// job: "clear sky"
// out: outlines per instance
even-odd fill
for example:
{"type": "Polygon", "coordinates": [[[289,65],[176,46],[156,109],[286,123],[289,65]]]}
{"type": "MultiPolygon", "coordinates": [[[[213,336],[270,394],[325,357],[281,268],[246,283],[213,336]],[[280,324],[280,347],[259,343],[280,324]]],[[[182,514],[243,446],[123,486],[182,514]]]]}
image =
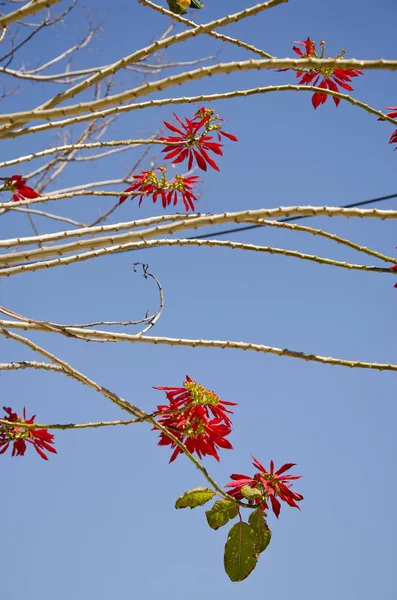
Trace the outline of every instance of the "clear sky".
{"type": "MultiPolygon", "coordinates": [[[[279,521],[268,515],[274,538],[251,577],[233,585],[223,571],[223,547],[228,529],[209,530],[203,509],[175,511],[174,501],[184,490],[206,484],[198,471],[183,457],[169,466],[169,450],[157,447],[157,434],[146,425],[56,433],[57,454],[45,463],[32,450],[23,458],[0,457],[2,491],[1,600],[103,600],[128,598],[200,600],[205,595],[234,600],[250,595],[280,600],[391,599],[395,595],[396,539],[396,373],[327,366],[288,358],[230,350],[202,350],[138,344],[92,344],[36,334],[31,337],[122,397],[149,411],[164,398],[152,385],[181,385],[186,373],[229,401],[237,402],[232,440],[235,450],[222,453],[220,465],[210,458],[204,463],[221,486],[228,482],[230,473],[252,473],[250,452],[264,463],[297,462],[295,472],[304,476],[294,487],[305,496],[301,512],[283,505],[279,521]]],[[[131,270],[132,261],[146,261],[164,286],[165,312],[152,334],[178,337],[243,340],[342,358],[397,363],[394,320],[397,295],[392,277],[328,267],[284,257],[219,249],[173,248],[141,251],[1,280],[1,303],[28,317],[67,323],[96,320],[137,319],[157,306],[156,288],[131,270]]],[[[393,128],[345,102],[336,109],[331,100],[314,112],[309,93],[284,93],[218,102],[212,105],[228,122],[225,128],[238,136],[240,144],[226,143],[220,172],[204,174],[198,211],[218,212],[285,205],[339,205],[397,192],[396,155],[388,142],[393,128]]],[[[326,3],[309,0],[293,1],[229,28],[227,32],[278,56],[292,55],[291,44],[308,36],[326,41],[329,56],[346,46],[348,58],[396,58],[395,29],[397,10],[394,0],[335,0],[326,3]]],[[[38,422],[78,422],[124,418],[120,411],[99,395],[58,374],[23,371],[1,373],[2,404],[37,415],[38,422]]],[[[93,23],[103,23],[103,30],[73,64],[77,68],[105,64],[148,43],[164,32],[168,20],[131,0],[85,0],[93,23]]],[[[393,256],[397,242],[394,221],[316,218],[304,221],[393,256]]],[[[299,233],[263,229],[232,235],[234,240],[294,249],[342,260],[375,262],[328,241],[299,233]]],[[[193,82],[184,89],[170,89],[161,96],[209,93],[296,81],[293,73],[251,72],[193,82]]],[[[37,39],[23,56],[24,67],[32,68],[79,40],[86,27],[86,11],[76,8],[47,45],[37,39]]],[[[82,163],[62,175],[55,188],[122,176],[139,155],[136,149],[96,163],[82,163]]],[[[379,109],[397,104],[396,73],[369,72],[354,81],[355,97],[379,109]]],[[[107,137],[117,139],[151,135],[172,112],[172,107],[131,113],[117,122],[107,137]]],[[[222,61],[252,58],[250,54],[203,37],[173,48],[160,60],[189,60],[218,53],[222,61]]],[[[52,204],[51,211],[86,221],[99,215],[113,200],[88,197],[52,204]]],[[[2,102],[2,111],[26,109],[47,99],[54,88],[34,84],[2,102]]],[[[1,160],[61,142],[58,130],[50,136],[2,142],[1,160]]],[[[206,1],[206,9],[191,16],[202,22],[245,8],[244,0],[206,1]]],[[[117,212],[118,221],[163,213],[161,207],[128,201],[117,212]]],[[[6,215],[0,223],[2,237],[32,234],[24,215],[6,215]]],[[[41,359],[18,344],[0,341],[0,360],[41,359]]],[[[116,90],[134,86],[142,75],[127,71],[119,76],[116,90]]],[[[61,227],[35,219],[40,232],[61,227]]],[[[178,107],[178,116],[190,115],[189,106],[178,107]]],[[[382,203],[381,208],[396,208],[394,200],[382,203]]],[[[24,174],[38,164],[25,165],[24,174]]]]}

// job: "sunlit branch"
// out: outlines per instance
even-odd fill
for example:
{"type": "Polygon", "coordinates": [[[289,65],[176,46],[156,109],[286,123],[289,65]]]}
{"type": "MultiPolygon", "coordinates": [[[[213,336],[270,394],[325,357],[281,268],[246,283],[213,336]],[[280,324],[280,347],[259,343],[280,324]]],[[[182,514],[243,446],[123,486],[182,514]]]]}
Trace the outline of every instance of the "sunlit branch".
{"type": "MultiPolygon", "coordinates": [[[[305,207],[285,207],[253,210],[218,214],[202,215],[192,218],[184,218],[174,223],[159,225],[142,230],[129,232],[115,236],[108,236],[68,243],[62,245],[45,247],[34,250],[28,250],[0,255],[0,265],[6,266],[25,261],[48,258],[54,256],[60,257],[65,254],[85,250],[98,250],[98,252],[104,252],[103,246],[114,246],[132,242],[140,242],[148,239],[172,234],[183,230],[227,223],[233,223],[243,222],[245,217],[252,221],[265,218],[289,217],[297,215],[318,216],[335,216],[359,218],[397,219],[397,211],[389,210],[330,207],[320,207],[309,206],[305,207]]],[[[49,236],[44,236],[40,240],[41,244],[45,238],[48,242],[49,236]]],[[[2,268],[0,276],[7,272],[2,268]]]]}
{"type": "Polygon", "coordinates": [[[334,97],[347,102],[372,114],[383,120],[391,123],[397,127],[397,119],[393,119],[382,112],[348,95],[313,86],[304,86],[289,84],[261,87],[249,89],[213,94],[205,94],[194,96],[153,100],[132,104],[125,106],[118,106],[105,110],[40,125],[18,130],[6,132],[7,127],[0,129],[0,139],[16,138],[23,135],[33,134],[56,128],[61,128],[98,118],[105,118],[114,114],[118,115],[135,110],[172,105],[178,105],[195,103],[200,102],[210,102],[229,99],[276,92],[290,91],[320,93],[334,97]]]}
{"type": "Polygon", "coordinates": [[[127,146],[136,147],[144,145],[158,145],[162,146],[167,145],[173,145],[178,146],[178,143],[167,143],[151,138],[147,139],[132,139],[108,141],[102,141],[87,143],[64,144],[64,145],[54,147],[10,160],[0,162],[0,168],[8,167],[25,162],[30,162],[31,160],[54,154],[68,150],[86,150],[98,148],[127,146]]]}
{"type": "MultiPolygon", "coordinates": [[[[51,260],[26,264],[18,264],[14,267],[0,269],[0,276],[8,276],[68,265],[119,253],[159,247],[188,246],[230,248],[228,249],[259,252],[286,256],[317,263],[346,269],[395,275],[394,271],[389,268],[356,264],[317,256],[296,251],[268,246],[262,246],[237,242],[232,242],[228,240],[222,241],[213,239],[209,240],[181,239],[162,239],[114,244],[110,246],[104,246],[97,250],[81,253],[64,258],[56,258],[51,260]]],[[[22,256],[15,260],[8,257],[4,260],[1,256],[0,264],[11,264],[22,261],[22,256]]],[[[25,254],[25,259],[30,260],[35,251],[25,254]]],[[[63,255],[63,249],[54,254],[63,255]]]]}
{"type": "Polygon", "coordinates": [[[389,262],[397,264],[397,257],[392,257],[353,242],[345,238],[343,238],[335,234],[327,232],[323,230],[301,225],[288,223],[284,222],[264,220],[255,221],[256,224],[266,226],[304,232],[312,235],[329,239],[337,243],[348,247],[355,250],[377,258],[385,262],[389,262]]]}
{"type": "Polygon", "coordinates": [[[5,15],[0,15],[0,30],[7,26],[24,18],[35,14],[60,2],[62,0],[31,0],[31,1],[14,11],[5,15]]]}
{"type": "MultiPolygon", "coordinates": [[[[152,82],[147,82],[138,87],[94,101],[85,102],[60,108],[39,109],[2,115],[0,117],[0,124],[7,126],[12,126],[26,123],[33,120],[48,120],[77,115],[88,111],[93,112],[103,110],[110,106],[126,103],[152,93],[157,92],[189,82],[220,74],[266,69],[280,69],[300,66],[297,59],[267,59],[265,60],[254,60],[224,63],[203,67],[195,70],[174,75],[152,82]]],[[[303,67],[327,66],[348,69],[384,69],[397,70],[397,60],[370,60],[366,61],[353,59],[349,60],[341,59],[301,59],[303,67]]],[[[4,127],[1,131],[5,131],[8,127],[4,127]]]]}
{"type": "Polygon", "coordinates": [[[51,329],[44,323],[40,326],[28,322],[0,321],[0,334],[4,327],[29,331],[41,331],[61,333],[69,337],[70,335],[88,339],[89,341],[142,343],[146,344],[198,348],[233,349],[285,356],[302,360],[337,366],[384,371],[397,371],[397,364],[368,362],[320,356],[312,353],[308,353],[247,342],[240,342],[229,340],[212,340],[175,338],[161,336],[150,336],[134,335],[96,330],[87,331],[83,329],[71,328],[66,328],[61,325],[51,329]]]}
{"type": "Polygon", "coordinates": [[[25,422],[8,421],[4,419],[0,419],[0,424],[12,427],[17,427],[21,429],[36,429],[59,430],[96,428],[103,427],[135,424],[144,422],[142,418],[137,418],[129,420],[103,421],[84,423],[52,424],[43,424],[35,423],[29,424],[25,422]]]}

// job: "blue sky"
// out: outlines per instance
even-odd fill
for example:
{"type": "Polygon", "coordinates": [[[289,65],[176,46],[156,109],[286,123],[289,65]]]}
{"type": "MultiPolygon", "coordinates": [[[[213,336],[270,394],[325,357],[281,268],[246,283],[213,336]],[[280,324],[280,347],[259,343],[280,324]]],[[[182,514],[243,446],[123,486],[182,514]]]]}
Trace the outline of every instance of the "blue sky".
{"type": "MultiPolygon", "coordinates": [[[[152,385],[181,385],[186,373],[224,398],[237,403],[232,439],[235,451],[223,453],[219,464],[209,458],[204,464],[222,486],[233,472],[251,473],[250,452],[263,462],[297,462],[296,473],[304,475],[295,488],[305,496],[301,512],[284,506],[279,520],[268,516],[274,539],[252,575],[244,582],[232,585],[223,571],[223,549],[227,528],[214,532],[207,527],[203,509],[175,511],[174,501],[184,490],[205,484],[199,472],[183,458],[168,466],[169,450],[157,447],[157,436],[147,425],[56,433],[57,454],[46,463],[31,451],[21,460],[2,455],[2,600],[50,600],[173,597],[197,600],[207,592],[234,600],[248,594],[298,600],[393,597],[395,582],[396,491],[395,470],[396,375],[390,372],[349,369],[248,352],[160,347],[138,344],[98,345],[36,334],[30,337],[107,387],[149,412],[164,398],[152,385]]],[[[67,323],[95,320],[137,319],[157,306],[156,288],[132,271],[131,262],[144,261],[162,282],[165,296],[165,312],[152,334],[191,338],[243,340],[342,358],[397,363],[393,317],[397,299],[392,277],[320,266],[290,258],[222,249],[172,248],[140,251],[0,281],[1,304],[29,317],[67,323]]],[[[226,129],[238,135],[239,144],[226,143],[220,172],[204,174],[198,211],[219,212],[285,205],[339,205],[397,192],[396,155],[387,143],[393,128],[345,102],[337,110],[331,100],[314,112],[308,94],[288,92],[212,104],[227,121],[226,129]]],[[[308,37],[326,40],[329,56],[346,46],[348,58],[395,58],[395,27],[397,9],[393,0],[336,0],[326,4],[309,0],[295,0],[224,30],[275,55],[289,56],[293,42],[308,37]]],[[[56,373],[2,372],[1,377],[3,404],[36,414],[39,422],[79,422],[123,418],[118,409],[95,393],[56,373]]],[[[75,68],[108,63],[152,41],[166,29],[167,19],[132,1],[85,0],[93,22],[104,24],[90,48],[79,53],[75,68]]],[[[331,242],[300,233],[263,229],[229,236],[235,240],[288,248],[354,262],[375,263],[331,242]]],[[[397,242],[394,221],[316,218],[304,221],[393,256],[397,242]]],[[[293,73],[251,72],[192,82],[184,89],[168,90],[162,97],[223,91],[294,81],[293,73]]],[[[86,10],[76,8],[47,45],[35,40],[22,58],[29,69],[77,41],[86,24],[86,10]]],[[[139,155],[133,150],[97,163],[84,163],[62,174],[56,188],[121,176],[139,155]]],[[[397,104],[396,74],[369,71],[354,81],[355,97],[379,109],[397,104]]],[[[172,107],[131,113],[116,122],[108,137],[116,139],[151,135],[172,112],[172,107]]],[[[160,60],[188,60],[221,52],[221,61],[252,58],[245,51],[223,45],[203,36],[168,51],[160,60]]],[[[54,204],[50,210],[83,220],[94,218],[113,201],[88,197],[54,204]]],[[[52,90],[35,83],[2,102],[2,111],[26,109],[46,100],[52,90]]],[[[2,143],[1,160],[59,143],[58,133],[35,139],[30,136],[2,143]]],[[[200,23],[247,7],[244,1],[207,2],[204,11],[191,14],[200,23]]],[[[123,221],[161,213],[161,207],[127,201],[116,216],[123,221]]],[[[2,237],[31,234],[25,215],[6,215],[0,223],[2,237]]],[[[1,360],[41,359],[18,344],[0,340],[1,360]]],[[[119,90],[137,85],[140,75],[125,71],[116,82],[119,90]]],[[[60,226],[35,219],[40,233],[60,226]]],[[[382,203],[381,208],[396,208],[396,200],[382,203]]],[[[189,107],[181,106],[177,115],[190,115],[189,107]]],[[[40,163],[30,163],[23,174],[40,163]]]]}

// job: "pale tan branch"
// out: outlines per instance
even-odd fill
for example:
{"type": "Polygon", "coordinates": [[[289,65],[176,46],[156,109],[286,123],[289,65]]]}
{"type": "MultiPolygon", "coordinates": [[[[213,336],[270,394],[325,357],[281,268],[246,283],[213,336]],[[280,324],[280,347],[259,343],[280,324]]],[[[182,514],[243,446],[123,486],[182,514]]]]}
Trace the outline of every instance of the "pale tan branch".
{"type": "Polygon", "coordinates": [[[192,219],[201,216],[197,213],[192,213],[187,215],[179,214],[163,215],[137,220],[109,225],[91,226],[72,231],[68,230],[56,233],[40,236],[40,239],[34,237],[14,238],[4,240],[0,240],[0,248],[11,248],[19,246],[37,244],[38,241],[47,243],[60,240],[81,237],[87,235],[97,235],[102,233],[117,232],[123,230],[152,225],[163,222],[172,222],[184,219],[192,219]]]}
{"type": "MultiPolygon", "coordinates": [[[[8,276],[68,265],[119,253],[159,247],[187,246],[228,248],[236,250],[250,251],[281,255],[326,265],[353,270],[396,275],[390,268],[363,265],[330,259],[286,249],[236,242],[232,242],[228,240],[222,241],[213,239],[209,240],[183,239],[162,239],[154,240],[114,244],[109,246],[105,245],[94,251],[81,253],[64,258],[56,258],[52,260],[22,264],[23,257],[14,260],[9,254],[3,264],[8,265],[18,263],[16,267],[0,268],[0,276],[8,276]]],[[[41,247],[38,251],[33,250],[29,255],[25,253],[25,259],[29,260],[34,252],[40,253],[41,247]]],[[[63,250],[52,254],[64,255],[63,250]]],[[[1,257],[0,264],[4,262],[1,257]]]]}
{"type": "Polygon", "coordinates": [[[35,429],[58,430],[97,428],[102,427],[125,425],[140,423],[145,419],[139,418],[134,419],[127,420],[105,421],[82,423],[54,424],[46,424],[34,423],[30,424],[25,422],[8,421],[4,419],[0,419],[0,424],[12,427],[17,427],[20,429],[35,429]]]}
{"type": "MultiPolygon", "coordinates": [[[[54,154],[68,150],[86,150],[98,148],[127,146],[136,147],[144,145],[160,145],[164,146],[166,143],[152,138],[147,139],[132,139],[108,141],[102,141],[87,143],[64,144],[64,145],[54,147],[6,161],[0,162],[0,168],[8,167],[25,162],[30,162],[31,160],[54,154]]],[[[173,145],[178,146],[178,143],[168,143],[167,141],[167,145],[173,145]]]]}
{"type": "MultiPolygon", "coordinates": [[[[397,219],[397,211],[389,210],[330,207],[320,207],[309,206],[305,207],[285,207],[264,209],[217,214],[202,215],[194,217],[183,218],[173,223],[150,227],[144,230],[129,232],[115,236],[107,236],[73,242],[56,246],[49,246],[34,250],[8,253],[0,256],[0,265],[7,266],[23,261],[38,260],[55,256],[59,256],[77,251],[101,249],[105,246],[121,245],[127,243],[144,241],[148,239],[176,233],[183,230],[233,222],[238,223],[248,219],[252,221],[267,218],[289,217],[297,215],[318,216],[339,216],[347,218],[360,218],[397,219]]],[[[64,237],[76,237],[77,231],[62,233],[64,237]]],[[[54,234],[40,237],[40,242],[49,241],[54,234]]],[[[4,275],[7,271],[1,270],[0,275],[4,275]]],[[[86,228],[85,233],[89,234],[89,228],[86,228]]]]}
{"type": "Polygon", "coordinates": [[[283,84],[285,85],[258,87],[250,89],[233,91],[214,94],[205,94],[194,96],[145,101],[140,103],[130,104],[126,106],[118,106],[105,110],[40,125],[8,132],[6,126],[0,130],[0,139],[16,138],[25,135],[42,132],[52,129],[65,127],[94,119],[105,118],[111,115],[115,114],[119,115],[124,113],[147,108],[159,107],[167,105],[178,105],[195,103],[200,102],[210,102],[267,93],[289,91],[320,93],[328,95],[340,99],[360,108],[382,120],[389,122],[397,127],[397,119],[393,119],[382,112],[348,95],[313,86],[303,86],[291,84],[283,84]]]}
{"type": "Polygon", "coordinates": [[[109,225],[92,226],[88,227],[85,226],[77,230],[72,231],[68,230],[50,234],[45,234],[39,238],[30,236],[21,238],[15,238],[0,240],[0,248],[10,248],[27,245],[33,245],[39,242],[47,243],[60,240],[81,237],[87,235],[97,235],[103,233],[116,232],[122,230],[136,228],[163,222],[171,222],[186,218],[195,218],[200,215],[197,213],[192,213],[188,215],[179,214],[161,215],[154,217],[109,225]]]}
{"type": "Polygon", "coordinates": [[[267,226],[286,229],[308,233],[312,235],[326,238],[336,242],[337,243],[351,248],[355,250],[377,258],[385,262],[397,263],[397,257],[392,257],[353,242],[349,240],[323,230],[305,226],[276,221],[261,220],[256,222],[259,225],[267,226]]]}
{"type": "MultiPolygon", "coordinates": [[[[60,108],[36,109],[32,111],[26,111],[2,115],[0,117],[0,123],[6,126],[0,131],[5,132],[8,127],[23,124],[33,120],[50,120],[65,117],[76,116],[88,111],[92,113],[105,109],[113,105],[126,103],[155,92],[159,92],[172,87],[179,86],[187,82],[198,80],[216,75],[253,70],[305,67],[327,66],[348,69],[384,69],[397,70],[397,60],[370,60],[366,61],[353,59],[349,60],[341,59],[300,59],[303,65],[299,65],[299,59],[266,59],[264,60],[255,60],[221,63],[174,75],[152,82],[147,82],[140,86],[123,92],[105,97],[95,101],[89,101],[60,108]]],[[[335,91],[334,96],[339,97],[335,91]]]]}
{"type": "Polygon", "coordinates": [[[62,0],[32,0],[26,4],[22,7],[12,12],[5,15],[0,15],[0,30],[15,22],[19,21],[24,18],[32,15],[46,8],[49,8],[54,5],[60,2],[62,0]]]}
{"type": "Polygon", "coordinates": [[[62,367],[48,363],[39,362],[35,361],[17,361],[19,362],[0,363],[0,371],[21,370],[31,368],[39,370],[43,370],[61,372],[65,374],[67,373],[62,367]]]}
{"type": "MultiPolygon", "coordinates": [[[[397,365],[388,363],[365,362],[356,360],[349,360],[331,357],[325,357],[312,353],[308,353],[247,342],[240,342],[229,340],[211,340],[176,338],[160,336],[138,336],[122,333],[112,333],[99,330],[92,330],[88,332],[83,329],[71,328],[64,328],[58,324],[58,333],[70,334],[93,341],[95,337],[96,341],[111,342],[122,342],[197,348],[233,349],[285,356],[311,362],[316,362],[336,366],[384,371],[397,371],[397,365]]],[[[27,322],[0,321],[0,334],[4,327],[28,331],[51,331],[45,325],[39,326],[27,322]]]]}
{"type": "MultiPolygon", "coordinates": [[[[101,67],[94,67],[85,69],[65,71],[65,72],[48,75],[37,75],[36,73],[51,65],[48,63],[45,65],[41,66],[34,70],[24,71],[12,69],[0,66],[0,73],[19,79],[43,82],[69,83],[76,81],[86,75],[98,72],[101,67]]],[[[154,64],[140,63],[137,67],[127,66],[126,69],[141,72],[145,72],[149,71],[155,73],[167,69],[195,65],[215,59],[215,55],[202,58],[186,61],[154,64]]],[[[51,64],[65,57],[65,53],[52,61],[51,64]]],[[[75,46],[70,52],[78,48],[75,46]]]]}

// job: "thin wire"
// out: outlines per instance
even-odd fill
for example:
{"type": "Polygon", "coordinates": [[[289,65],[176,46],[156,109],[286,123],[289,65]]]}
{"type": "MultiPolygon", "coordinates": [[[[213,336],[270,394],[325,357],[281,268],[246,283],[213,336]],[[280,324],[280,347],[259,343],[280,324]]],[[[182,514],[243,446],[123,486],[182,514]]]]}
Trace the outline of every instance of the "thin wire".
{"type": "MultiPolygon", "coordinates": [[[[258,228],[263,226],[259,224],[245,226],[233,228],[221,231],[219,231],[192,237],[186,239],[207,239],[213,237],[217,237],[232,233],[240,232],[258,228]]],[[[397,193],[389,195],[355,203],[347,204],[340,207],[341,208],[349,208],[358,207],[379,202],[385,201],[390,199],[397,198],[397,193]]],[[[280,222],[288,222],[297,220],[302,219],[312,218],[312,215],[305,215],[301,216],[289,217],[277,220],[280,222]]]]}

